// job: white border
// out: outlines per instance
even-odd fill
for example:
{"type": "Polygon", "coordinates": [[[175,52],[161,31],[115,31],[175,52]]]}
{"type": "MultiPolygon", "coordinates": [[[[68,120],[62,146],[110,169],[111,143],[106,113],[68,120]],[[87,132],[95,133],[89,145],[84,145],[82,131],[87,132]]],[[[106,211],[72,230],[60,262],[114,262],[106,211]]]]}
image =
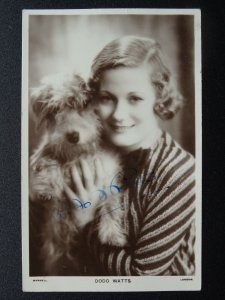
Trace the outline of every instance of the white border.
{"type": "Polygon", "coordinates": [[[91,291],[95,292],[100,291],[168,291],[201,290],[201,242],[202,226],[201,222],[202,218],[202,122],[201,104],[202,102],[201,83],[201,11],[197,9],[124,9],[85,9],[63,10],[23,10],[22,39],[22,87],[21,138],[22,146],[21,169],[21,187],[22,193],[21,200],[22,210],[21,214],[22,226],[22,263],[23,291],[28,292],[32,292],[50,291],[54,292],[61,291],[77,291],[82,292],[91,291]],[[196,276],[111,276],[99,277],[95,276],[91,277],[86,276],[50,277],[29,277],[29,235],[28,184],[28,143],[29,139],[28,130],[29,126],[28,119],[29,115],[28,104],[28,67],[29,15],[97,15],[100,14],[122,14],[177,15],[193,15],[195,22],[195,118],[196,122],[195,129],[196,153],[196,200],[196,238],[196,276]],[[113,279],[131,279],[131,283],[113,283],[113,279]],[[108,279],[110,283],[95,283],[95,279],[108,279]],[[33,281],[34,279],[39,281],[33,281]]]}

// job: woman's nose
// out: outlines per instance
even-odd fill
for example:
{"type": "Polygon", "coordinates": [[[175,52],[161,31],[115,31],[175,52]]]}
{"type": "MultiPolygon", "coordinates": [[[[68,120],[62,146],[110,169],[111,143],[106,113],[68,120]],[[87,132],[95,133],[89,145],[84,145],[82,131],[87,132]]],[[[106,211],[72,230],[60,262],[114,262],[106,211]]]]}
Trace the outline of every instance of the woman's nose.
{"type": "Polygon", "coordinates": [[[128,111],[128,108],[125,101],[123,100],[119,101],[118,101],[113,112],[112,117],[117,121],[121,121],[125,119],[126,119],[128,111]]]}

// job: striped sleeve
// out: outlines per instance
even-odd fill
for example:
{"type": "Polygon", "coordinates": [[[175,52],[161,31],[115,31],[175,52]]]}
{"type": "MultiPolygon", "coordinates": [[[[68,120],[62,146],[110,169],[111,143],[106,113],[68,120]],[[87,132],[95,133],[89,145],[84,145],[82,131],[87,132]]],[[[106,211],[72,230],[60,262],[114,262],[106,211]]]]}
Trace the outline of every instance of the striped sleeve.
{"type": "Polygon", "coordinates": [[[104,274],[113,275],[164,275],[178,259],[181,260],[184,256],[186,261],[181,263],[186,264],[183,268],[185,275],[191,274],[188,270],[188,259],[187,255],[177,257],[181,247],[185,249],[184,245],[186,238],[193,226],[195,209],[195,193],[194,188],[195,184],[194,161],[193,157],[188,153],[184,151],[174,159],[169,161],[165,160],[163,165],[157,170],[158,180],[152,185],[149,184],[143,195],[144,213],[137,237],[133,244],[132,248],[119,248],[101,244],[98,239],[96,232],[89,231],[88,241],[91,251],[102,269],[104,274]]]}

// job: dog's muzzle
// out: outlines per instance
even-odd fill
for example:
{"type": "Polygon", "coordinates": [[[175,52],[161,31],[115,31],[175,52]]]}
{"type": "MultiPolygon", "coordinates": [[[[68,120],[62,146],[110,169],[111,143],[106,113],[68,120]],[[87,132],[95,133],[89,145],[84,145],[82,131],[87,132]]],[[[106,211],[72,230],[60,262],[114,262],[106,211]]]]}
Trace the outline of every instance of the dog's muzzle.
{"type": "Polygon", "coordinates": [[[67,133],[66,136],[67,140],[71,143],[76,144],[79,142],[79,132],[73,131],[74,132],[67,133]]]}

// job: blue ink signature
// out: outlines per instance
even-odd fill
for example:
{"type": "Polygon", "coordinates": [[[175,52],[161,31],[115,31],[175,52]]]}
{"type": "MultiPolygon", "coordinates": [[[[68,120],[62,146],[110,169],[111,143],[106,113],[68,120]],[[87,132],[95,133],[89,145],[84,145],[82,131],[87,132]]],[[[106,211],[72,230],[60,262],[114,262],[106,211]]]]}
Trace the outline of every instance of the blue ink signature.
{"type": "MultiPolygon", "coordinates": [[[[157,177],[155,176],[153,172],[149,175],[147,179],[145,180],[143,175],[138,175],[138,173],[136,169],[132,168],[127,168],[126,170],[130,170],[133,172],[132,173],[130,177],[126,175],[126,178],[125,176],[125,169],[122,173],[121,171],[116,174],[112,179],[110,183],[106,188],[108,188],[110,192],[110,194],[114,196],[116,195],[129,186],[129,181],[134,180],[134,182],[138,185],[142,185],[146,183],[147,182],[153,182],[157,181],[157,177]],[[125,185],[124,186],[120,186],[116,183],[116,179],[120,181],[125,181],[125,185]]],[[[91,206],[92,205],[91,201],[84,202],[79,199],[72,199],[72,200],[75,204],[77,208],[87,208],[91,206]]],[[[108,195],[107,191],[103,188],[100,188],[92,193],[99,192],[99,200],[101,201],[105,201],[108,199],[108,195]]]]}
{"type": "Polygon", "coordinates": [[[83,208],[81,209],[85,208],[89,208],[87,207],[91,206],[91,202],[90,201],[84,202],[79,199],[73,199],[71,200],[76,203],[74,203],[77,207],[78,208],[83,208]]]}
{"type": "MultiPolygon", "coordinates": [[[[145,179],[143,175],[138,175],[138,171],[134,168],[127,168],[122,171],[118,172],[112,179],[110,183],[106,188],[108,188],[109,192],[106,191],[105,188],[100,188],[97,190],[93,191],[93,193],[98,192],[99,194],[99,200],[101,201],[105,201],[108,199],[108,195],[109,193],[114,196],[120,193],[132,184],[133,185],[143,185],[146,183],[152,182],[153,183],[157,181],[158,179],[152,171],[149,176],[145,179]],[[117,181],[126,183],[120,187],[117,183],[117,181]],[[130,173],[126,173],[126,177],[125,175],[125,171],[130,171],[130,173]]],[[[72,200],[74,204],[77,208],[85,209],[91,206],[92,202],[91,201],[87,201],[85,202],[78,198],[74,198],[76,199],[72,199],[72,200]]],[[[64,211],[57,211],[57,218],[60,219],[65,218],[65,214],[64,211]]],[[[157,192],[152,193],[152,195],[156,194],[162,190],[167,189],[171,186],[166,186],[161,189],[156,191],[157,192]]],[[[122,206],[115,208],[112,210],[105,213],[104,215],[116,210],[122,207],[122,206]]]]}

